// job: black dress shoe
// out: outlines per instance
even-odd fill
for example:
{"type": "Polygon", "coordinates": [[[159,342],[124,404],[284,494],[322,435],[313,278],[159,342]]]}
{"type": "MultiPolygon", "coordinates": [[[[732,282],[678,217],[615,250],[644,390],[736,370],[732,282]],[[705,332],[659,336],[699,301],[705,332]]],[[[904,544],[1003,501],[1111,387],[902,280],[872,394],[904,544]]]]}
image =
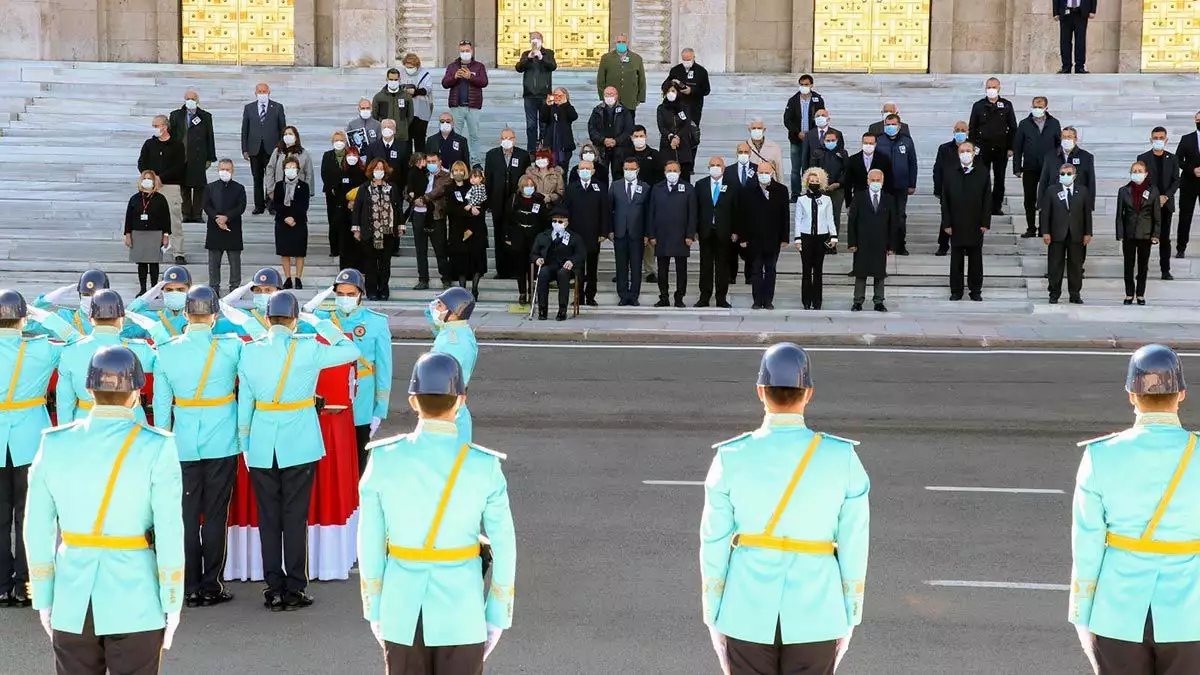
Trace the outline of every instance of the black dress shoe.
{"type": "Polygon", "coordinates": [[[1064,68],[1059,69],[1058,74],[1070,74],[1072,70],[1068,67],[1064,67],[1064,68]]]}
{"type": "Polygon", "coordinates": [[[301,278],[298,277],[294,279],[294,288],[297,290],[302,290],[303,286],[301,278]]]}
{"type": "Polygon", "coordinates": [[[753,310],[760,310],[762,309],[762,305],[758,304],[753,304],[751,308],[753,310]]]}
{"type": "Polygon", "coordinates": [[[674,308],[686,308],[686,304],[684,302],[682,298],[676,298],[674,302],[674,308]]]}
{"type": "Polygon", "coordinates": [[[724,308],[728,309],[733,307],[727,300],[718,300],[715,305],[720,308],[724,308]]]}
{"type": "Polygon", "coordinates": [[[415,291],[426,290],[430,289],[429,288],[429,283],[426,281],[421,281],[414,285],[411,289],[415,291]]]}
{"type": "Polygon", "coordinates": [[[518,300],[518,304],[523,306],[529,304],[529,299],[527,295],[520,295],[518,300]]]}
{"type": "Polygon", "coordinates": [[[944,247],[940,247],[935,251],[935,256],[942,257],[948,255],[949,249],[944,247]]]}
{"type": "Polygon", "coordinates": [[[567,310],[564,308],[560,308],[556,315],[556,321],[565,321],[567,318],[567,310]]]}
{"type": "Polygon", "coordinates": [[[180,265],[186,265],[187,263],[186,257],[182,255],[175,255],[174,260],[175,264],[180,265]]]}
{"type": "Polygon", "coordinates": [[[1049,298],[1048,303],[1052,305],[1055,305],[1059,303],[1059,298],[1057,297],[1053,297],[1053,296],[1049,298]]]}
{"type": "Polygon", "coordinates": [[[949,298],[950,301],[961,301],[963,297],[964,296],[960,293],[958,294],[951,294],[949,298]]]}
{"type": "Polygon", "coordinates": [[[11,592],[7,592],[0,595],[0,607],[11,607],[16,606],[12,596],[11,592]]]}
{"type": "Polygon", "coordinates": [[[293,289],[293,281],[290,277],[285,280],[282,289],[293,289]]]}
{"type": "Polygon", "coordinates": [[[635,298],[628,301],[630,306],[638,307],[640,304],[639,300],[635,298]]]}
{"type": "Polygon", "coordinates": [[[1084,304],[1084,303],[1080,297],[1076,296],[1077,297],[1073,297],[1069,298],[1069,303],[1072,304],[1076,304],[1080,305],[1084,304]]]}
{"type": "Polygon", "coordinates": [[[883,312],[885,313],[889,311],[886,306],[882,303],[876,303],[874,307],[874,311],[879,312],[883,312]]]}
{"type": "Polygon", "coordinates": [[[283,594],[277,591],[271,589],[267,589],[263,591],[264,599],[264,605],[273,612],[283,611],[284,607],[283,594]]]}
{"type": "Polygon", "coordinates": [[[773,303],[766,303],[763,307],[764,309],[769,310],[773,310],[775,309],[773,305],[773,303]]]}
{"type": "Polygon", "coordinates": [[[1024,239],[1037,237],[1037,231],[1034,229],[1028,229],[1019,236],[1024,239]]]}
{"type": "Polygon", "coordinates": [[[1079,67],[1081,68],[1076,68],[1075,73],[1078,74],[1090,74],[1090,72],[1085,68],[1079,67]]]}
{"type": "Polygon", "coordinates": [[[232,593],[226,590],[214,592],[207,592],[199,594],[199,598],[202,606],[213,606],[232,601],[234,597],[232,593]]]}
{"type": "Polygon", "coordinates": [[[863,307],[862,303],[853,303],[851,307],[851,311],[853,312],[857,312],[862,311],[863,307]]]}
{"type": "Polygon", "coordinates": [[[655,303],[654,307],[659,308],[671,306],[669,300],[663,298],[655,303]]]}
{"type": "Polygon", "coordinates": [[[611,283],[617,283],[617,277],[615,274],[612,278],[611,283]]]}
{"type": "Polygon", "coordinates": [[[1133,304],[1134,300],[1132,297],[1126,297],[1123,301],[1123,305],[1129,306],[1133,304]]]}
{"type": "Polygon", "coordinates": [[[257,208],[252,211],[252,215],[261,215],[266,212],[264,208],[257,208]]]}
{"type": "Polygon", "coordinates": [[[441,282],[443,290],[445,290],[450,288],[454,285],[448,280],[442,280],[441,282]]]}
{"type": "Polygon", "coordinates": [[[978,302],[982,301],[982,297],[981,294],[975,293],[970,293],[969,296],[970,300],[978,302]]]}
{"type": "Polygon", "coordinates": [[[1146,302],[1145,298],[1137,298],[1136,300],[1136,304],[1140,306],[1145,306],[1146,302]]]}
{"type": "Polygon", "coordinates": [[[185,607],[191,608],[202,607],[203,603],[201,595],[198,593],[190,593],[185,596],[185,607]]]}
{"type": "Polygon", "coordinates": [[[289,591],[284,594],[283,601],[285,611],[292,611],[309,607],[314,603],[313,597],[303,592],[299,592],[289,591]]]}
{"type": "Polygon", "coordinates": [[[31,606],[32,602],[25,588],[25,584],[18,584],[11,593],[12,603],[14,606],[23,608],[31,606]]]}
{"type": "Polygon", "coordinates": [[[905,256],[909,256],[910,252],[905,248],[902,248],[897,251],[896,250],[896,255],[905,256]]]}
{"type": "Polygon", "coordinates": [[[710,300],[706,299],[701,299],[695,303],[693,307],[699,308],[703,308],[710,307],[710,300]]]}
{"type": "Polygon", "coordinates": [[[1002,210],[1003,209],[997,209],[993,210],[991,215],[996,216],[1003,216],[1004,214],[1002,210]]]}
{"type": "Polygon", "coordinates": [[[809,303],[805,303],[804,302],[803,307],[806,310],[810,310],[811,308],[811,304],[809,303]]]}
{"type": "Polygon", "coordinates": [[[749,277],[744,277],[744,285],[752,285],[752,279],[749,277]]]}
{"type": "Polygon", "coordinates": [[[1164,271],[1161,276],[1162,280],[1174,280],[1172,273],[1168,271],[1164,271]]]}
{"type": "Polygon", "coordinates": [[[543,309],[538,311],[538,320],[547,320],[548,316],[548,312],[543,309]]]}
{"type": "Polygon", "coordinates": [[[1185,256],[1185,251],[1182,249],[1177,249],[1175,256],[1175,258],[1179,259],[1183,259],[1185,256]]]}
{"type": "Polygon", "coordinates": [[[626,299],[621,299],[618,303],[618,307],[622,307],[627,306],[629,305],[629,301],[626,299]]]}
{"type": "Polygon", "coordinates": [[[649,273],[645,278],[646,283],[657,283],[658,279],[656,273],[649,273]]]}

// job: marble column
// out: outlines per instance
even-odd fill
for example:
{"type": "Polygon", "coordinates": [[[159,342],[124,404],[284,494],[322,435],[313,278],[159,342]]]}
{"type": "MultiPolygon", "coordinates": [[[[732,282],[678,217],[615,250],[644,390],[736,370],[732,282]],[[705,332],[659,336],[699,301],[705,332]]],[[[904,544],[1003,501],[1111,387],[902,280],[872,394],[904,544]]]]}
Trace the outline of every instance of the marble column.
{"type": "Polygon", "coordinates": [[[43,59],[48,57],[45,51],[48,45],[47,34],[49,27],[43,19],[43,2],[39,0],[9,0],[6,5],[5,18],[0,24],[0,59],[43,59]]]}
{"type": "MultiPolygon", "coordinates": [[[[331,44],[328,48],[332,66],[351,66],[370,67],[394,63],[392,54],[395,26],[395,0],[331,0],[331,14],[328,18],[331,28],[331,44]]],[[[316,4],[315,26],[319,29],[326,19],[321,14],[322,4],[316,4]]],[[[297,42],[300,38],[299,15],[297,11],[297,42]]],[[[298,54],[297,64],[301,65],[298,54]]],[[[311,4],[314,0],[305,0],[311,4]]]]}

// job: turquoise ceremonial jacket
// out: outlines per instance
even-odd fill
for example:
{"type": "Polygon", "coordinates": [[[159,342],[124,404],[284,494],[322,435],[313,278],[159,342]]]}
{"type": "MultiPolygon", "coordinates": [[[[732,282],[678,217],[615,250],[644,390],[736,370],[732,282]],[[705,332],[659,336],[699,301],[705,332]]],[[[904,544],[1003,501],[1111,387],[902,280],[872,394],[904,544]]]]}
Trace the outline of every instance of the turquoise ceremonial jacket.
{"type": "Polygon", "coordinates": [[[184,334],[159,344],[154,374],[154,405],[156,425],[174,432],[181,462],[225,458],[239,454],[237,431],[237,406],[234,394],[243,343],[234,334],[215,335],[208,326],[192,324],[185,327],[184,334]],[[187,405],[199,399],[210,405],[187,405]],[[185,405],[176,405],[177,399],[182,399],[185,405]],[[215,403],[227,398],[227,403],[215,403]]]}
{"type": "Polygon", "coordinates": [[[347,315],[338,310],[317,310],[317,316],[331,321],[359,347],[360,355],[357,365],[357,386],[353,403],[354,422],[356,426],[369,425],[374,416],[385,420],[389,412],[390,388],[393,372],[391,337],[387,316],[364,307],[358,307],[347,315]]]}
{"type": "MultiPolygon", "coordinates": [[[[127,307],[127,312],[134,312],[154,319],[159,322],[152,331],[147,331],[127,321],[123,335],[129,337],[148,338],[153,340],[157,344],[182,335],[188,323],[187,319],[183,311],[176,312],[165,308],[157,309],[152,309],[146,301],[136,297],[127,307]]],[[[223,316],[219,315],[212,331],[217,334],[236,334],[238,330],[236,326],[223,316]]]]}
{"type": "MultiPolygon", "coordinates": [[[[63,307],[46,300],[44,294],[37,297],[33,302],[33,306],[53,313],[70,325],[81,335],[90,335],[94,327],[89,317],[77,307],[63,307]]],[[[35,334],[50,334],[50,331],[43,326],[29,325],[26,331],[35,334]]]]}
{"type": "Polygon", "coordinates": [[[714,446],[717,451],[705,483],[705,504],[700,527],[704,622],[726,636],[753,643],[774,644],[778,624],[784,644],[819,642],[841,638],[861,622],[869,540],[869,480],[854,448],[855,442],[823,435],[775,528],[774,537],[837,543],[837,555],[798,553],[747,547],[730,548],[735,534],[763,534],[816,432],[807,428],[802,415],[767,415],[759,429],[714,446]]]}
{"type": "MultiPolygon", "coordinates": [[[[1189,432],[1182,428],[1177,415],[1170,414],[1140,414],[1133,428],[1085,443],[1074,494],[1072,536],[1073,567],[1068,620],[1106,638],[1141,643],[1148,613],[1152,614],[1155,643],[1200,641],[1200,555],[1171,555],[1133,552],[1105,546],[1108,532],[1137,539],[1143,536],[1176,471],[1188,444],[1189,432]]],[[[1200,541],[1200,458],[1193,458],[1178,484],[1151,538],[1156,541],[1173,542],[1200,541]]]]}
{"type": "Polygon", "coordinates": [[[24,531],[30,574],[31,595],[34,609],[50,609],[53,629],[81,635],[90,604],[96,635],[128,634],[164,628],[166,614],[182,610],[184,557],[181,471],[172,434],[137,422],[131,409],[114,406],[97,406],[90,414],[70,424],[46,430],[30,472],[24,531]],[[65,533],[142,538],[153,527],[154,549],[121,550],[56,543],[59,528],[65,533]],[[139,430],[121,464],[113,486],[107,512],[97,532],[97,520],[108,482],[122,447],[133,428],[139,430]]]}
{"type": "MultiPolygon", "coordinates": [[[[458,321],[440,322],[435,320],[431,309],[427,307],[425,313],[433,331],[434,343],[431,351],[450,354],[458,360],[463,374],[464,386],[469,384],[478,356],[478,346],[474,331],[467,321],[458,321]]],[[[473,435],[473,422],[468,406],[464,405],[459,408],[456,419],[461,441],[465,443],[471,442],[473,435]]]]}
{"type": "MultiPolygon", "coordinates": [[[[232,325],[232,332],[241,337],[248,337],[252,340],[265,338],[269,330],[270,324],[266,316],[255,309],[246,309],[245,312],[252,317],[252,321],[248,322],[243,326],[232,325]]],[[[312,326],[303,322],[298,322],[294,333],[300,335],[316,333],[312,326]]],[[[226,320],[222,317],[219,321],[226,320]]]]}
{"type": "MultiPolygon", "coordinates": [[[[0,418],[0,443],[14,467],[27,466],[32,462],[41,440],[41,432],[50,426],[50,417],[44,400],[53,371],[57,368],[65,346],[64,342],[52,342],[44,335],[25,337],[16,329],[0,329],[0,418]],[[38,399],[42,399],[41,404],[29,405],[38,399]],[[21,360],[18,369],[18,354],[21,360]]],[[[68,344],[79,338],[79,334],[56,314],[50,314],[44,324],[37,325],[68,344]]],[[[26,326],[31,326],[34,322],[29,318],[26,326]]]]}
{"type": "Polygon", "coordinates": [[[460,562],[413,562],[400,560],[388,554],[388,544],[410,548],[424,548],[442,495],[464,445],[454,423],[422,419],[412,433],[369,443],[372,452],[360,488],[358,551],[364,619],[380,622],[384,640],[412,646],[417,622],[421,618],[424,643],[429,646],[477,644],[486,641],[486,623],[506,630],[512,624],[516,562],[515,537],[507,490],[499,454],[469,443],[433,544],[434,549],[462,548],[479,542],[481,521],[492,544],[492,583],[485,593],[480,557],[460,562]]]}
{"type": "MultiPolygon", "coordinates": [[[[145,372],[152,373],[156,362],[156,353],[154,348],[142,339],[122,338],[115,328],[107,326],[96,326],[91,334],[67,347],[60,358],[56,397],[57,421],[62,425],[87,416],[87,410],[78,407],[77,402],[91,402],[92,398],[86,387],[87,374],[92,356],[102,347],[124,345],[136,354],[145,372]]],[[[144,407],[139,403],[134,410],[138,422],[146,422],[144,407]]]]}
{"type": "Polygon", "coordinates": [[[328,321],[320,321],[316,332],[329,341],[329,345],[320,344],[312,334],[297,334],[283,326],[272,326],[264,338],[244,345],[238,371],[238,435],[249,468],[270,469],[276,460],[280,469],[318,461],[326,452],[315,406],[279,411],[258,409],[258,404],[295,403],[313,400],[320,370],[354,361],[360,354],[357,346],[328,321]],[[292,344],[296,347],[287,371],[285,367],[292,344]]]}

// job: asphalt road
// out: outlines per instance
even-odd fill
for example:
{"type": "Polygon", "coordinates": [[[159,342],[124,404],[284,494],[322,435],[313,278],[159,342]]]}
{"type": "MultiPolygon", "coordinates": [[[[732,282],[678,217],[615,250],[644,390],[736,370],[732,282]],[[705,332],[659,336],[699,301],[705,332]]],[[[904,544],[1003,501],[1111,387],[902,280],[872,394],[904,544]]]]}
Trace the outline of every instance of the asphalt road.
{"type": "MultiPolygon", "coordinates": [[[[858,450],[872,479],[872,546],[864,618],[840,674],[1083,674],[1086,666],[1066,617],[1068,596],[1064,591],[929,586],[930,580],[1065,584],[1070,580],[1069,506],[1078,453],[1074,442],[1126,425],[1131,418],[1122,390],[1125,356],[814,352],[817,395],[809,415],[810,426],[863,442],[858,450]],[[930,492],[926,486],[1060,489],[1064,495],[930,492]]],[[[471,392],[478,442],[510,454],[506,466],[519,541],[516,623],[488,662],[488,674],[718,673],[700,616],[697,530],[703,496],[701,487],[644,485],[645,480],[702,481],[711,457],[710,445],[758,425],[761,413],[752,391],[759,351],[572,348],[540,347],[483,347],[471,392]]],[[[382,657],[361,615],[355,577],[350,582],[313,584],[317,604],[308,611],[271,615],[261,607],[258,584],[233,585],[237,600],[221,608],[188,610],[162,672],[169,674],[310,675],[379,673],[382,657]]],[[[32,612],[9,610],[0,615],[0,675],[51,673],[50,647],[32,612]]],[[[396,347],[396,392],[402,391],[419,347],[396,347]]],[[[415,416],[400,409],[381,434],[409,430],[415,416]]]]}

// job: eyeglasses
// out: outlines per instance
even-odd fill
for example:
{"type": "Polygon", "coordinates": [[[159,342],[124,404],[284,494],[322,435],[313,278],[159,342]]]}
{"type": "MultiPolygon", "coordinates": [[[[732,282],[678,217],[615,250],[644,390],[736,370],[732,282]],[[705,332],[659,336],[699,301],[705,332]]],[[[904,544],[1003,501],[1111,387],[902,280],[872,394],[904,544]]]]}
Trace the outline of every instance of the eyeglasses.
{"type": "Polygon", "coordinates": [[[1060,176],[1064,176],[1062,177],[1068,176],[1072,176],[1075,174],[1068,172],[1066,173],[1060,173],[1060,176]]]}

